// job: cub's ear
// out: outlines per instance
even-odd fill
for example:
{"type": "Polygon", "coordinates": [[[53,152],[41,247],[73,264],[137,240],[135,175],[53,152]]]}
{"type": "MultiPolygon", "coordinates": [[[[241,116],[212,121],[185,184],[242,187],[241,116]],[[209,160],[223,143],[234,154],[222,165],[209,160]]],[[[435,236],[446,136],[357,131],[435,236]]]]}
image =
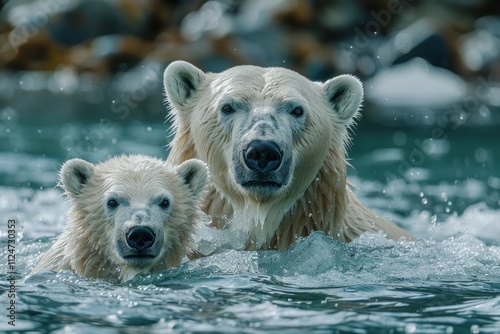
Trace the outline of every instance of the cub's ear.
{"type": "Polygon", "coordinates": [[[350,125],[353,119],[357,114],[363,99],[363,89],[362,84],[356,77],[349,75],[341,75],[326,81],[322,86],[326,93],[326,97],[333,108],[336,112],[340,120],[344,122],[345,125],[350,125]]]}
{"type": "Polygon", "coordinates": [[[164,73],[164,85],[167,97],[174,108],[182,108],[190,98],[194,96],[205,78],[205,73],[190,63],[183,61],[173,61],[166,69],[164,73]]]}
{"type": "Polygon", "coordinates": [[[206,186],[209,179],[209,173],[208,166],[202,161],[198,159],[191,159],[184,162],[178,166],[177,173],[182,179],[186,185],[188,185],[196,199],[200,198],[206,186]]]}
{"type": "Polygon", "coordinates": [[[65,191],[69,196],[73,197],[81,193],[82,187],[89,182],[91,178],[94,174],[94,170],[95,166],[89,162],[79,159],[71,159],[64,163],[61,169],[60,174],[60,185],[65,191]]]}

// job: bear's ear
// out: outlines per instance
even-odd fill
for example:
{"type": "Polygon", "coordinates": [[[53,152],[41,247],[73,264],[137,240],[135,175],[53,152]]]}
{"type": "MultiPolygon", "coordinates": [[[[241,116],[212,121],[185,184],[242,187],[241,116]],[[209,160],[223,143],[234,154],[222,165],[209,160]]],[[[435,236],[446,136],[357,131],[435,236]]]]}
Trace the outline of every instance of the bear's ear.
{"type": "Polygon", "coordinates": [[[198,199],[203,192],[206,186],[209,179],[209,175],[208,168],[206,164],[200,160],[196,159],[191,159],[184,162],[178,167],[177,172],[184,182],[192,191],[195,198],[198,199]]]}
{"type": "Polygon", "coordinates": [[[170,102],[175,108],[182,108],[190,98],[195,94],[205,77],[205,73],[190,63],[183,61],[173,61],[166,69],[164,73],[164,85],[167,97],[170,102]]]}
{"type": "Polygon", "coordinates": [[[81,193],[82,187],[89,182],[91,178],[94,174],[94,165],[86,161],[79,159],[72,159],[63,164],[60,173],[60,186],[64,189],[67,194],[71,196],[75,196],[81,193]]]}
{"type": "Polygon", "coordinates": [[[362,84],[356,77],[349,75],[341,75],[326,81],[322,86],[326,93],[327,99],[337,113],[338,117],[347,125],[351,124],[352,118],[356,116],[363,99],[363,89],[362,84]]]}

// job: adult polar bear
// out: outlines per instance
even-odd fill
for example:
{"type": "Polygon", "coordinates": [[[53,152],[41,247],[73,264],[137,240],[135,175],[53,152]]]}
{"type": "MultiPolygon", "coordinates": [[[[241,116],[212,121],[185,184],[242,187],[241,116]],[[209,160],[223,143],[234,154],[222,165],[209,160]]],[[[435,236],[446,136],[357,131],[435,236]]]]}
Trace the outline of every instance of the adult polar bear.
{"type": "Polygon", "coordinates": [[[168,160],[175,165],[196,157],[206,162],[210,168],[211,183],[202,208],[212,219],[212,226],[245,232],[247,249],[285,249],[300,236],[305,236],[318,229],[341,241],[351,241],[365,231],[384,231],[389,238],[411,237],[407,232],[364,207],[347,185],[345,147],[349,139],[347,130],[357,115],[363,96],[362,84],[354,77],[347,75],[338,76],[323,83],[313,82],[290,70],[282,68],[263,68],[255,66],[237,66],[220,73],[205,73],[193,65],[183,61],[175,61],[168,66],[163,76],[167,99],[170,104],[174,135],[168,160]]]}

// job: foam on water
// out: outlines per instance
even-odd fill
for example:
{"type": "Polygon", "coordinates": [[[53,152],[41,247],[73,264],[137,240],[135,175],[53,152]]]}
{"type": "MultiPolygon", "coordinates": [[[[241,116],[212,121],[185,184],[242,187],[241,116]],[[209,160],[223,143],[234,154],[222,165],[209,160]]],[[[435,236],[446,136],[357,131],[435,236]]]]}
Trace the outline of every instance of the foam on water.
{"type": "Polygon", "coordinates": [[[419,240],[415,242],[388,240],[381,235],[365,234],[349,244],[341,244],[320,233],[316,233],[300,241],[288,252],[275,254],[267,271],[276,275],[285,283],[302,286],[314,287],[341,286],[361,284],[413,284],[426,281],[449,280],[469,280],[477,278],[486,279],[500,277],[500,249],[495,246],[485,246],[483,242],[470,235],[465,235],[458,238],[453,237],[440,242],[425,240],[419,240]]]}
{"type": "Polygon", "coordinates": [[[491,209],[484,203],[480,202],[469,206],[460,216],[455,215],[451,215],[443,222],[437,225],[431,233],[431,237],[439,240],[445,238],[450,235],[459,235],[466,233],[473,235],[487,244],[500,245],[500,211],[491,209]]]}

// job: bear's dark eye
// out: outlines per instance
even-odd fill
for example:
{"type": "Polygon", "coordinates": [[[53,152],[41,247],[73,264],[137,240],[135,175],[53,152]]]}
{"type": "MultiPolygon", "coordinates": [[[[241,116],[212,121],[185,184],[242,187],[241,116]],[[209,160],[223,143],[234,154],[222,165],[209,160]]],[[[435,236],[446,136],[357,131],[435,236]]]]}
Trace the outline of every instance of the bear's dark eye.
{"type": "Polygon", "coordinates": [[[118,206],[118,202],[114,199],[109,199],[107,202],[107,206],[110,208],[114,208],[118,206]]]}
{"type": "Polygon", "coordinates": [[[235,109],[229,104],[224,104],[221,109],[222,112],[226,114],[229,114],[235,112],[235,109]]]}
{"type": "Polygon", "coordinates": [[[170,203],[168,199],[164,199],[160,204],[160,207],[163,209],[165,209],[169,207],[170,203]]]}
{"type": "Polygon", "coordinates": [[[304,114],[304,110],[303,107],[297,106],[299,107],[295,107],[291,112],[291,116],[292,115],[296,117],[300,117],[304,114]]]}

